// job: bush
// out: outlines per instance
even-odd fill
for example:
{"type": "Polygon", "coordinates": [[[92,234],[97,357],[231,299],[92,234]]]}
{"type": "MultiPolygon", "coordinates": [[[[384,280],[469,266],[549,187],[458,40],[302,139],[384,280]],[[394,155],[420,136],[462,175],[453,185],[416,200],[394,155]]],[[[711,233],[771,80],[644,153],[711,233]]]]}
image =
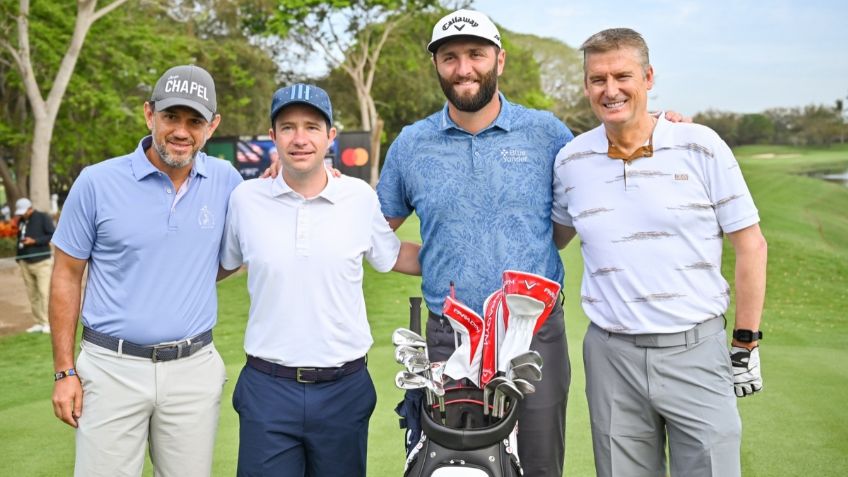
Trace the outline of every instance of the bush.
{"type": "Polygon", "coordinates": [[[0,237],[0,258],[8,257],[12,257],[16,255],[16,251],[17,239],[10,237],[0,237]]]}

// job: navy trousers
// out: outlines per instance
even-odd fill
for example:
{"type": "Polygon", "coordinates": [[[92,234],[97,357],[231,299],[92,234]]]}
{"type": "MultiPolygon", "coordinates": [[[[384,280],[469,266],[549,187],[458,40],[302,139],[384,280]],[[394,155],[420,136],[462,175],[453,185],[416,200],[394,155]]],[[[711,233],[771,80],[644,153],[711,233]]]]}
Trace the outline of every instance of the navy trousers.
{"type": "Polygon", "coordinates": [[[246,365],[241,371],[233,396],[233,405],[240,419],[240,438],[237,476],[264,476],[307,477],[366,476],[367,437],[369,421],[376,404],[376,392],[367,367],[335,381],[305,384],[289,379],[267,375],[246,365]]]}

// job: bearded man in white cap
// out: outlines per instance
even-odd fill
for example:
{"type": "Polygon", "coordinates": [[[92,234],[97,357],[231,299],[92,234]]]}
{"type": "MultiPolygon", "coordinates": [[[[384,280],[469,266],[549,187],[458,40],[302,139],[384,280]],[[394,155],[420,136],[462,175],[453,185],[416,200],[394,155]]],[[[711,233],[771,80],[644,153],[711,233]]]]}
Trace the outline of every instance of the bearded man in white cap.
{"type": "MultiPolygon", "coordinates": [[[[469,10],[458,10],[437,21],[428,48],[447,102],[442,110],[405,128],[389,149],[377,189],[383,213],[395,229],[414,211],[420,219],[422,240],[421,263],[423,293],[428,308],[427,337],[431,361],[445,360],[454,350],[453,330],[440,312],[451,282],[455,283],[456,297],[482,316],[484,298],[502,285],[502,272],[508,269],[523,270],[562,283],[564,269],[553,240],[551,214],[553,161],[557,153],[573,136],[567,127],[550,113],[531,109],[509,102],[498,88],[498,77],[503,73],[506,57],[498,29],[485,14],[469,10]]],[[[526,476],[561,476],[563,471],[565,411],[570,374],[562,306],[559,302],[532,342],[531,349],[538,350],[544,359],[545,377],[520,405],[518,451],[526,476]]]]}

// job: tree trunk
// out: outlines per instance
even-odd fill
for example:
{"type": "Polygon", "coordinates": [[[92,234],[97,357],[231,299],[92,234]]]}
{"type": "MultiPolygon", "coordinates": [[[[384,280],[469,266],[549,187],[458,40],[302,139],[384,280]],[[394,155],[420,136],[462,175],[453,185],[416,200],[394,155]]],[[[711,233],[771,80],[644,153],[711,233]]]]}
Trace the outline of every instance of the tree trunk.
{"type": "Polygon", "coordinates": [[[35,209],[43,211],[50,211],[49,162],[49,158],[50,148],[56,115],[54,114],[49,117],[35,121],[33,134],[30,164],[30,199],[33,203],[35,209]]]}
{"type": "Polygon", "coordinates": [[[29,103],[33,112],[34,124],[30,162],[30,197],[35,208],[39,210],[50,210],[49,158],[50,152],[50,144],[57,115],[87,34],[92,24],[98,19],[124,4],[128,0],[117,0],[96,11],[98,0],[77,0],[77,13],[73,34],[52,83],[51,88],[45,100],[35,76],[35,68],[33,67],[29,41],[29,0],[20,0],[17,22],[18,28],[18,45],[16,50],[7,45],[22,78],[29,103]]]}
{"type": "Polygon", "coordinates": [[[375,190],[379,179],[380,165],[381,142],[381,138],[384,122],[379,116],[374,122],[374,126],[371,131],[371,135],[370,139],[371,143],[371,158],[370,179],[369,183],[375,190]]]}
{"type": "Polygon", "coordinates": [[[7,201],[11,208],[13,208],[15,201],[21,197],[21,194],[17,186],[12,178],[12,175],[5,160],[0,157],[0,178],[5,189],[7,201]]]}

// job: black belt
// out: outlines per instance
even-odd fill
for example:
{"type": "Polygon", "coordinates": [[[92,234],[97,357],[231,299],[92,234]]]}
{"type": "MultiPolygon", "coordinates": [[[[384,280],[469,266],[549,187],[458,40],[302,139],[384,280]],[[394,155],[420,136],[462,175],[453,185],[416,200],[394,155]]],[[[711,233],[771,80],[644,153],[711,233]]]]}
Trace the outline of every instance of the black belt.
{"type": "Polygon", "coordinates": [[[154,362],[174,360],[190,356],[212,342],[212,329],[182,341],[162,343],[148,346],[140,345],[95,331],[84,326],[83,333],[83,340],[104,348],[123,354],[150,359],[154,362]]]}
{"type": "Polygon", "coordinates": [[[248,355],[247,358],[247,365],[261,372],[272,376],[293,379],[301,383],[312,383],[333,381],[353,373],[362,369],[366,362],[366,358],[364,357],[351,361],[339,367],[328,368],[312,367],[289,367],[273,363],[260,358],[248,355]]]}

